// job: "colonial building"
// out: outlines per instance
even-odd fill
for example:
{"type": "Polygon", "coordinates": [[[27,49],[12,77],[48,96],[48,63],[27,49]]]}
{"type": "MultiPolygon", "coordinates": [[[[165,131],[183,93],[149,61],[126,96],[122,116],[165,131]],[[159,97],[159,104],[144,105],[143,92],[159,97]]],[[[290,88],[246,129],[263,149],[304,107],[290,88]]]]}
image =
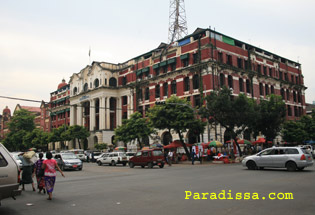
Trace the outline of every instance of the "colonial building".
{"type": "MultiPolygon", "coordinates": [[[[70,125],[81,125],[86,127],[91,133],[84,148],[93,148],[95,143],[113,143],[114,129],[122,123],[122,119],[127,119],[133,112],[138,111],[145,115],[147,110],[158,101],[162,101],[173,95],[189,100],[194,107],[200,107],[201,98],[224,85],[230,88],[234,96],[244,93],[248,96],[257,100],[266,99],[269,94],[281,95],[287,106],[287,119],[296,119],[305,113],[305,89],[301,67],[299,63],[225,35],[210,29],[198,29],[194,33],[170,45],[162,43],[159,47],[125,62],[118,64],[102,62],[94,62],[83,69],[79,73],[71,75],[70,82],[70,125]]],[[[166,131],[160,131],[159,135],[164,144],[177,137],[166,131]]],[[[216,133],[211,129],[211,139],[215,139],[213,135],[219,133],[222,142],[225,134],[221,127],[216,133]]],[[[188,132],[185,137],[189,142],[196,141],[195,137],[188,132]]],[[[209,136],[205,131],[205,137],[209,136]]]]}

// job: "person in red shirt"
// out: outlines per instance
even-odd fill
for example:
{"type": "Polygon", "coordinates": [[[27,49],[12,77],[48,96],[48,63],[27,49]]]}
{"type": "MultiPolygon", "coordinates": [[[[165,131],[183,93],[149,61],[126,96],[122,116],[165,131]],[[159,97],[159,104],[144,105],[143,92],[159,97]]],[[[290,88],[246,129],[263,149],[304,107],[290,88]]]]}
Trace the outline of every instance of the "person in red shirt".
{"type": "Polygon", "coordinates": [[[49,196],[48,200],[52,200],[52,193],[53,191],[56,178],[56,167],[63,177],[65,177],[63,173],[59,167],[56,161],[57,160],[52,159],[52,154],[51,152],[47,152],[46,155],[47,160],[44,160],[43,163],[42,167],[45,171],[44,172],[45,181],[45,185],[47,193],[49,196]]]}

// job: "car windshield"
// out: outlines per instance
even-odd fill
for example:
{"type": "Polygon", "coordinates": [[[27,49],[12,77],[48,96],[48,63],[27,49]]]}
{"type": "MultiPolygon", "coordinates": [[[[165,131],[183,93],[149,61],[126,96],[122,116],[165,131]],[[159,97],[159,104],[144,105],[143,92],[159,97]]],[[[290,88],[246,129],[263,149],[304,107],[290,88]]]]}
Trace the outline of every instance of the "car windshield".
{"type": "Polygon", "coordinates": [[[163,155],[162,151],[153,151],[153,156],[163,156],[163,155]]]}
{"type": "Polygon", "coordinates": [[[77,159],[77,156],[73,154],[65,154],[61,156],[63,157],[61,158],[66,159],[77,159]]]}

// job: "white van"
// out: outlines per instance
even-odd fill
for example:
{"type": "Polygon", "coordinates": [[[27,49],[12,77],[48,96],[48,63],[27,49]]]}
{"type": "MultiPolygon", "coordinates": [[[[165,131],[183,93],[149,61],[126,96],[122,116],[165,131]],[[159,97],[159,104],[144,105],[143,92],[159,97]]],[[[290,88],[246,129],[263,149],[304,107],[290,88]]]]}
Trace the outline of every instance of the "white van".
{"type": "Polygon", "coordinates": [[[10,154],[8,150],[0,143],[0,206],[1,204],[1,200],[7,198],[12,197],[14,200],[16,196],[21,194],[21,189],[19,189],[19,169],[18,165],[10,154]]]}

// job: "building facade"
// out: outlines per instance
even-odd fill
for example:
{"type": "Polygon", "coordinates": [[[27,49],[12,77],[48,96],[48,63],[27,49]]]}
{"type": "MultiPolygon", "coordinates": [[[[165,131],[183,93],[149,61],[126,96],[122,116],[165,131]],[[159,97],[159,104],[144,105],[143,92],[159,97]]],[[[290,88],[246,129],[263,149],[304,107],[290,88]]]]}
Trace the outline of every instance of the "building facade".
{"type": "MultiPolygon", "coordinates": [[[[114,129],[122,123],[122,119],[126,119],[137,110],[145,116],[147,110],[158,101],[163,101],[172,95],[187,99],[195,107],[201,107],[201,97],[207,95],[223,86],[229,87],[232,91],[233,95],[237,96],[242,93],[257,100],[266,99],[269,94],[281,95],[287,107],[287,119],[292,120],[297,119],[306,112],[304,82],[300,64],[259,48],[212,30],[198,28],[194,33],[170,45],[163,43],[155,49],[120,64],[114,64],[102,62],[94,62],[77,73],[72,75],[70,79],[70,125],[83,125],[92,133],[86,142],[85,148],[92,148],[97,143],[113,143],[114,129]]],[[[160,131],[159,136],[163,145],[178,137],[166,131],[160,131]]],[[[222,142],[224,137],[224,129],[216,128],[220,131],[209,130],[211,139],[220,139],[212,135],[219,133],[222,142]]],[[[185,137],[188,142],[198,141],[188,132],[185,137]]],[[[205,141],[207,141],[208,131],[205,131],[205,141]]]]}

